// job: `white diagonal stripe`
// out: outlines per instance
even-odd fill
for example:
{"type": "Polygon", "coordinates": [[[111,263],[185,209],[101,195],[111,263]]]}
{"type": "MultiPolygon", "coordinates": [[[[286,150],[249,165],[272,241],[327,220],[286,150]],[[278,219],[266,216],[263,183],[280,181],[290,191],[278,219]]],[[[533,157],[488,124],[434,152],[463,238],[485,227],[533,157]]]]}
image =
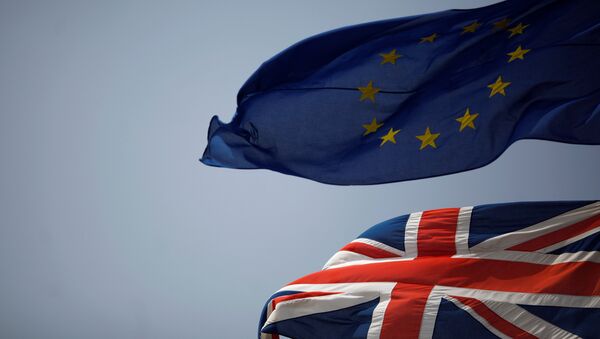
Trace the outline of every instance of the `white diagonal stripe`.
{"type": "Polygon", "coordinates": [[[472,252],[483,252],[496,251],[509,248],[543,235],[569,226],[573,224],[591,217],[600,214],[600,201],[593,203],[567,212],[552,218],[517,231],[504,234],[488,239],[470,248],[472,252]]]}
{"type": "Polygon", "coordinates": [[[553,338],[576,339],[581,339],[580,337],[570,332],[564,330],[532,314],[521,307],[517,306],[517,305],[501,302],[485,300],[481,300],[483,303],[498,315],[516,326],[527,332],[540,338],[553,338]]]}
{"type": "Polygon", "coordinates": [[[263,327],[276,322],[307,315],[337,310],[353,306],[379,298],[380,302],[373,311],[371,326],[368,332],[376,337],[369,336],[369,338],[377,338],[380,332],[386,307],[389,302],[392,290],[396,284],[395,282],[371,282],[369,283],[296,284],[286,286],[278,291],[325,292],[334,292],[336,294],[295,299],[278,303],[275,308],[268,316],[268,318],[263,327]]]}
{"type": "Polygon", "coordinates": [[[343,251],[339,251],[332,256],[324,266],[322,270],[325,270],[338,265],[360,261],[360,262],[373,260],[372,258],[361,254],[349,251],[343,251]]]}
{"type": "Polygon", "coordinates": [[[379,297],[379,294],[362,290],[360,294],[354,294],[344,293],[295,299],[279,302],[263,326],[267,326],[272,323],[317,313],[328,312],[350,307],[370,301],[379,297]]]}
{"type": "Polygon", "coordinates": [[[545,253],[551,252],[562,247],[563,247],[580,240],[591,235],[600,231],[600,221],[598,225],[598,226],[586,232],[582,233],[578,235],[564,240],[551,245],[542,249],[538,250],[538,252],[545,253]]]}
{"type": "Polygon", "coordinates": [[[351,242],[362,243],[367,244],[372,246],[383,250],[397,255],[400,256],[404,256],[405,252],[396,248],[390,246],[380,242],[371,239],[365,238],[358,238],[354,240],[351,242]]]}
{"type": "Polygon", "coordinates": [[[500,331],[495,327],[490,324],[486,319],[482,317],[469,306],[464,304],[458,300],[449,296],[443,297],[450,301],[460,308],[464,310],[469,313],[472,317],[478,321],[491,332],[500,338],[505,339],[512,339],[500,331]]]}

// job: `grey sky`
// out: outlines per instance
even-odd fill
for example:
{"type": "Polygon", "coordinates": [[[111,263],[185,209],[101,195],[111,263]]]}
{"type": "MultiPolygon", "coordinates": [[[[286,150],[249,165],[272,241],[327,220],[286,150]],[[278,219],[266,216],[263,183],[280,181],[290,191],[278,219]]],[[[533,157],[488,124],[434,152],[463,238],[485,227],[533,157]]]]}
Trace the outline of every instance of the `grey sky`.
{"type": "Polygon", "coordinates": [[[331,254],[374,223],[408,212],[433,208],[520,200],[599,199],[600,147],[568,145],[535,141],[519,141],[491,166],[461,174],[411,182],[365,187],[335,187],[263,170],[245,171],[208,168],[197,161],[205,145],[208,122],[213,113],[228,121],[234,113],[236,91],[260,63],[301,38],[344,25],[451,8],[477,7],[494,2],[481,0],[357,1],[340,0],[330,1],[30,1],[0,1],[0,338],[253,338],[262,303],[281,285],[321,267],[331,254]]]}

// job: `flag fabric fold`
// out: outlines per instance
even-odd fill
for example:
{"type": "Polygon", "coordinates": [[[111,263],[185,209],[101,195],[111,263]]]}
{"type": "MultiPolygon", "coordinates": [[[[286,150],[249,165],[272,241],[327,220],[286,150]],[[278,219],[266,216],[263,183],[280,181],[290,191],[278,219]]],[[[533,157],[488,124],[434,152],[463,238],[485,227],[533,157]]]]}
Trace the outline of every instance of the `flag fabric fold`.
{"type": "Polygon", "coordinates": [[[600,144],[600,64],[597,60],[600,53],[600,2],[593,0],[511,0],[478,9],[449,11],[351,26],[318,35],[296,44],[267,61],[251,76],[238,93],[236,114],[230,123],[223,123],[216,117],[211,121],[207,147],[200,161],[211,166],[237,168],[263,168],[331,184],[377,184],[443,175],[481,167],[494,160],[515,141],[522,139],[540,139],[579,144],[600,144]]]}
{"type": "Polygon", "coordinates": [[[293,281],[270,297],[263,310],[259,326],[259,339],[274,339],[281,335],[296,339],[343,338],[550,338],[600,338],[597,325],[600,321],[600,201],[578,201],[574,202],[540,202],[512,203],[441,209],[413,213],[395,218],[374,226],[335,253],[322,270],[293,281]]]}

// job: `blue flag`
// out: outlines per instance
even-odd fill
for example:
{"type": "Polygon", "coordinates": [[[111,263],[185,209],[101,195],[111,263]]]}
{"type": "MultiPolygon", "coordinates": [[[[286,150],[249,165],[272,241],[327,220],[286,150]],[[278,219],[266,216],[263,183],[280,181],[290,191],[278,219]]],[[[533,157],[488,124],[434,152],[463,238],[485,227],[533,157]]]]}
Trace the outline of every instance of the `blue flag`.
{"type": "Polygon", "coordinates": [[[494,160],[515,141],[522,139],[539,139],[578,144],[600,144],[600,0],[512,0],[473,10],[455,10],[357,25],[324,33],[299,42],[264,63],[243,86],[237,96],[238,111],[228,125],[214,117],[210,123],[208,144],[201,161],[212,166],[249,169],[264,168],[331,184],[377,184],[443,175],[481,167],[494,160]]]}

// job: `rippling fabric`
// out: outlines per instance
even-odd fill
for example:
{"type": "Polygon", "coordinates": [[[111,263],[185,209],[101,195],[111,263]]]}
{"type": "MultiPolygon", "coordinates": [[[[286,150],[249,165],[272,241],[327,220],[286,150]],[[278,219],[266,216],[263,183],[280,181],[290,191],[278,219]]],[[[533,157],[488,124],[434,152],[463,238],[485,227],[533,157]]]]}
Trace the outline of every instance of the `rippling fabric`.
{"type": "Polygon", "coordinates": [[[250,77],[238,93],[236,114],[230,123],[221,122],[215,115],[210,124],[207,147],[201,161],[210,166],[250,169],[263,168],[331,184],[356,185],[384,183],[436,176],[477,168],[492,162],[514,142],[521,139],[540,139],[579,144],[600,144],[600,62],[600,0],[514,0],[472,10],[455,10],[357,25],[328,32],[301,41],[267,61],[250,77]]]}
{"type": "Polygon", "coordinates": [[[259,339],[275,339],[279,334],[296,339],[347,338],[558,338],[600,338],[598,327],[600,320],[600,237],[600,201],[510,203],[458,208],[447,208],[413,213],[375,225],[335,253],[322,270],[291,282],[270,297],[263,310],[259,326],[259,339]]]}

